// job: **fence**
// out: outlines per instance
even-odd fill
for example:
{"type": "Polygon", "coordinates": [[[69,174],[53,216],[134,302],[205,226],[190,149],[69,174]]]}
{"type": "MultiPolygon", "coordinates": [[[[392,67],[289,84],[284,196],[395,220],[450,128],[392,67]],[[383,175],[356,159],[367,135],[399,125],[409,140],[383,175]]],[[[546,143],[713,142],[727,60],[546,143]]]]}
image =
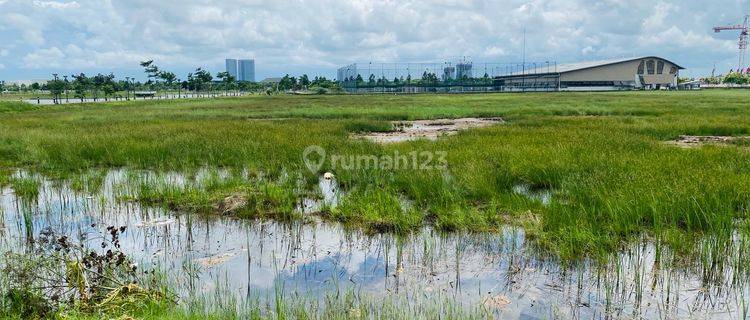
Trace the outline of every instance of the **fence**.
{"type": "MultiPolygon", "coordinates": [[[[557,73],[557,63],[553,61],[518,63],[483,63],[463,62],[453,63],[449,62],[437,63],[355,63],[337,69],[337,81],[344,90],[351,93],[387,93],[391,92],[408,93],[433,92],[476,92],[499,91],[518,91],[524,88],[512,88],[502,85],[498,85],[497,77],[521,75],[540,75],[557,73]]],[[[542,90],[552,90],[546,87],[542,90]]]]}

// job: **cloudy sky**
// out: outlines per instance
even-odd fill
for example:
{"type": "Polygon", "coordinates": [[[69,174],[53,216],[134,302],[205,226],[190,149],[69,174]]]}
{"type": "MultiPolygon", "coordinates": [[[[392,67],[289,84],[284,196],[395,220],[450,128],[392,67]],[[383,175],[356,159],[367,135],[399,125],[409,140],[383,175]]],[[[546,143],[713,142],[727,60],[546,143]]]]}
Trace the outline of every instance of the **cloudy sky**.
{"type": "Polygon", "coordinates": [[[711,26],[740,23],[743,13],[750,13],[750,0],[685,0],[679,1],[635,0],[623,1],[551,0],[547,1],[485,0],[382,1],[359,0],[224,0],[220,1],[174,0],[0,0],[0,80],[45,79],[52,73],[97,72],[143,77],[138,61],[149,59],[181,76],[201,65],[214,72],[221,71],[225,57],[255,58],[258,79],[286,73],[335,76],[335,67],[353,62],[438,62],[466,57],[477,62],[516,62],[522,60],[524,27],[527,41],[526,60],[567,62],[641,55],[660,55],[688,68],[684,74],[695,76],[709,74],[715,63],[718,74],[737,64],[737,32],[714,34],[711,26]]]}

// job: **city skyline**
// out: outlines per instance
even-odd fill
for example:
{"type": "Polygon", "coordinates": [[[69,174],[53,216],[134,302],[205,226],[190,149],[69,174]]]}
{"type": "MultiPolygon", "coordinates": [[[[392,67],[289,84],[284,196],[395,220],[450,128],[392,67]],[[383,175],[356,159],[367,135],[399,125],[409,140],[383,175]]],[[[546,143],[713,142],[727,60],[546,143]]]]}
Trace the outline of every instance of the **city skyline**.
{"type": "Polygon", "coordinates": [[[225,71],[229,73],[236,81],[247,81],[254,82],[256,81],[255,74],[255,59],[240,59],[226,58],[225,61],[225,71]]]}

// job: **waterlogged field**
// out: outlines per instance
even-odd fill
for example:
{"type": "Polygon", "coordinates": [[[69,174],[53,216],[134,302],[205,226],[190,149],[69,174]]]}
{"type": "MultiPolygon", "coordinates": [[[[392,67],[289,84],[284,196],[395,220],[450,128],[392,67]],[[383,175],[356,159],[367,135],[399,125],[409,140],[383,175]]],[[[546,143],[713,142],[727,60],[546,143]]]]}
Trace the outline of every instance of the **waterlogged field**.
{"type": "MultiPolygon", "coordinates": [[[[65,314],[74,318],[129,315],[141,318],[222,318],[239,313],[238,317],[383,318],[428,318],[443,314],[461,318],[513,317],[656,318],[685,317],[746,318],[750,291],[747,236],[750,201],[750,94],[740,91],[707,91],[699,92],[661,92],[368,96],[283,96],[45,106],[0,101],[0,183],[3,187],[0,233],[1,251],[35,253],[43,260],[65,251],[93,253],[93,278],[66,262],[59,273],[75,289],[62,295],[78,302],[72,305],[51,299],[61,288],[43,288],[31,280],[31,294],[17,288],[18,279],[4,279],[3,314],[19,317],[65,314]],[[125,287],[123,272],[107,269],[117,263],[154,271],[137,289],[106,291],[125,287]],[[415,127],[407,121],[432,119],[416,123],[434,129],[427,135],[381,143],[366,136],[412,134],[415,127]],[[493,124],[456,131],[439,131],[458,118],[492,118],[493,124]],[[43,312],[17,306],[31,298],[43,312]],[[81,290],[101,277],[108,285],[81,290]],[[116,258],[119,251],[127,255],[127,264],[116,258]],[[52,251],[38,248],[51,242],[52,251]]],[[[6,255],[0,266],[18,265],[17,256],[6,255]]]]}

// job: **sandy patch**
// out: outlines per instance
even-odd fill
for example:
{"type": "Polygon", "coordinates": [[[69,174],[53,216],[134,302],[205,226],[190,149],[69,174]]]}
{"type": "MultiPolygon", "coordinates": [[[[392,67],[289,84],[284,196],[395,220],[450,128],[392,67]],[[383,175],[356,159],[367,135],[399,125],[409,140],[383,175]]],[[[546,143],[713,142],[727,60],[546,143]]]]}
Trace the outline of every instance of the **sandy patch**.
{"type": "Polygon", "coordinates": [[[725,145],[737,140],[750,139],[750,137],[744,136],[736,137],[738,136],[701,136],[681,135],[677,139],[670,141],[665,142],[669,144],[684,148],[691,148],[698,147],[705,144],[712,144],[725,145]]]}
{"type": "Polygon", "coordinates": [[[458,119],[439,119],[427,120],[405,121],[396,121],[392,123],[395,129],[394,131],[386,132],[374,132],[354,135],[354,137],[368,139],[378,143],[392,143],[422,139],[435,140],[442,136],[452,135],[457,133],[462,130],[485,127],[505,122],[500,118],[460,118],[458,119]]]}

